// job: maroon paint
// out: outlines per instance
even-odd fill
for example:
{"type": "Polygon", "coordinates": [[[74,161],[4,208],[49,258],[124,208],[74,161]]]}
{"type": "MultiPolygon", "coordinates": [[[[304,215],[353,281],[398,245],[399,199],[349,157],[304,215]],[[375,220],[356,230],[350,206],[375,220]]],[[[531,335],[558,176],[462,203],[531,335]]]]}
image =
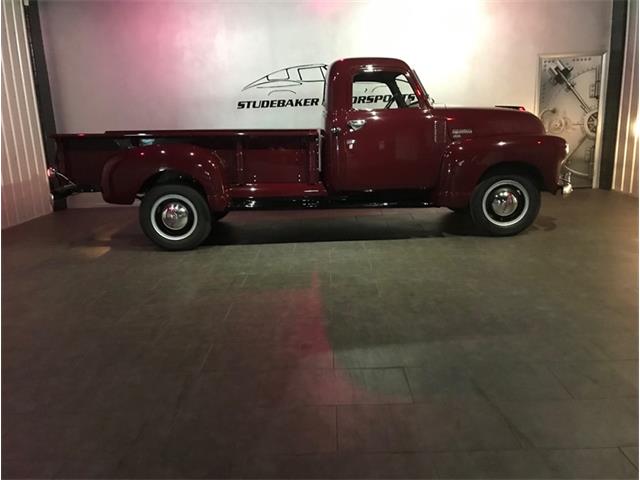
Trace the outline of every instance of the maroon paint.
{"type": "Polygon", "coordinates": [[[131,204],[148,180],[156,175],[164,173],[173,173],[194,179],[205,191],[210,208],[215,211],[223,211],[228,208],[230,199],[224,183],[221,168],[221,160],[216,154],[192,145],[187,146],[180,144],[167,144],[128,149],[108,161],[103,169],[101,185],[105,201],[118,204],[131,204]]]}
{"type": "Polygon", "coordinates": [[[396,59],[376,58],[355,58],[336,61],[331,67],[328,74],[327,105],[328,110],[326,128],[328,137],[329,153],[327,157],[327,175],[324,179],[332,191],[355,191],[373,189],[429,188],[434,186],[437,180],[440,154],[445,145],[437,145],[434,140],[434,122],[438,120],[430,113],[426,97],[413,73],[405,62],[396,59]],[[365,71],[392,71],[405,75],[416,94],[421,108],[394,109],[367,111],[352,109],[352,87],[354,75],[365,71]],[[353,132],[347,123],[352,120],[366,120],[365,126],[353,132]],[[330,132],[336,128],[341,130],[337,135],[330,132]]]}
{"type": "Polygon", "coordinates": [[[468,202],[475,186],[481,178],[491,167],[508,166],[514,167],[525,166],[540,182],[540,189],[555,193],[559,186],[560,164],[565,155],[565,141],[559,137],[531,134],[462,139],[450,144],[444,154],[440,174],[441,181],[434,195],[435,204],[456,208],[465,206],[468,202]]]}
{"type": "Polygon", "coordinates": [[[97,184],[99,177],[105,201],[116,203],[131,203],[146,185],[163,172],[172,172],[192,179],[202,187],[213,211],[222,211],[229,207],[231,199],[328,196],[335,193],[373,190],[420,189],[425,191],[424,200],[440,206],[460,207],[468,203],[473,188],[488,170],[501,164],[519,165],[540,179],[540,188],[554,193],[558,189],[560,166],[566,155],[564,140],[545,134],[540,120],[530,113],[502,108],[435,108],[429,104],[427,96],[414,72],[401,60],[381,58],[355,58],[336,61],[328,72],[326,99],[327,110],[325,131],[305,130],[206,130],[133,132],[127,131],[111,131],[100,134],[58,135],[60,168],[73,180],[82,185],[97,184]],[[369,111],[352,109],[352,85],[354,75],[365,71],[391,71],[405,75],[416,94],[419,108],[392,109],[369,111]],[[355,131],[349,128],[350,120],[365,120],[365,126],[355,131]],[[117,141],[131,142],[128,148],[116,145],[117,141]],[[146,139],[156,143],[152,145],[139,144],[146,139]]]}

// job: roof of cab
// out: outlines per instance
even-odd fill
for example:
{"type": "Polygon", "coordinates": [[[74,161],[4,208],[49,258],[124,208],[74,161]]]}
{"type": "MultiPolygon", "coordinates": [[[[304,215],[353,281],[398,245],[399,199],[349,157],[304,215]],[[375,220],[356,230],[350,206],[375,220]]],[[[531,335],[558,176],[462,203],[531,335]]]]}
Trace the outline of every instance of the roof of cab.
{"type": "Polygon", "coordinates": [[[394,58],[376,57],[356,57],[352,58],[345,58],[334,61],[330,66],[330,71],[338,71],[350,69],[356,66],[371,65],[372,67],[385,68],[396,68],[404,70],[409,68],[407,64],[402,60],[394,58]]]}

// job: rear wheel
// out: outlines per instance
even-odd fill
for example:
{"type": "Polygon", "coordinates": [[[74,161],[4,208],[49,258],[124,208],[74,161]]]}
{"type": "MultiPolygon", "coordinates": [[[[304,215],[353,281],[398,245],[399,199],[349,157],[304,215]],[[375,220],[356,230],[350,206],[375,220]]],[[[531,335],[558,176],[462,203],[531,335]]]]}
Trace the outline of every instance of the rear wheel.
{"type": "Polygon", "coordinates": [[[140,210],[140,222],[142,229],[148,238],[157,245],[168,250],[186,250],[196,248],[207,238],[211,229],[211,214],[206,200],[197,190],[185,185],[170,185],[157,186],[149,190],[142,199],[140,210]]]}
{"type": "Polygon", "coordinates": [[[471,215],[475,225],[484,233],[496,236],[505,236],[517,234],[531,225],[537,216],[540,206],[540,193],[537,187],[529,178],[519,175],[504,174],[490,177],[480,182],[473,191],[470,206],[471,215]]]}

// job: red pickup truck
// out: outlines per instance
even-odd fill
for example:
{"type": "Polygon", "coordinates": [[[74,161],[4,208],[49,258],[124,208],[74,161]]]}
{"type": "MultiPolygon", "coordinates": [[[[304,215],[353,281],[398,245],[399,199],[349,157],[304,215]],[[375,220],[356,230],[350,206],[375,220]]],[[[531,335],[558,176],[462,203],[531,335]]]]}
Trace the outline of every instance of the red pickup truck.
{"type": "Polygon", "coordinates": [[[513,235],[532,224],[540,207],[540,191],[571,193],[570,179],[560,174],[569,149],[563,139],[545,134],[539,118],[518,108],[435,108],[415,72],[402,60],[383,58],[354,58],[335,61],[329,68],[325,88],[326,130],[201,130],[179,131],[108,131],[102,134],[56,134],[58,151],[52,184],[54,196],[80,191],[101,191],[106,202],[128,205],[140,198],[140,221],[143,232],[155,243],[164,249],[179,250],[195,248],[210,234],[212,222],[221,219],[229,210],[265,208],[400,206],[447,207],[455,211],[468,211],[480,231],[492,235],[513,235]]]}

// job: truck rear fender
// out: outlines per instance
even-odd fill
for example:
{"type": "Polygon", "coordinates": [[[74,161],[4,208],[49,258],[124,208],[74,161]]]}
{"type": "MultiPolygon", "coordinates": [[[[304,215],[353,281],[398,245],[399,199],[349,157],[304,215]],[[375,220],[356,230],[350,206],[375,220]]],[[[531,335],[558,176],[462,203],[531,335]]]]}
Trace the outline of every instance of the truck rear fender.
{"type": "Polygon", "coordinates": [[[528,176],[539,186],[540,190],[554,193],[558,188],[560,169],[566,155],[566,143],[562,138],[546,135],[509,135],[511,136],[472,138],[459,140],[448,145],[444,152],[440,175],[440,182],[435,193],[435,200],[438,205],[457,208],[466,206],[476,185],[488,175],[503,173],[517,173],[528,176]]]}
{"type": "Polygon", "coordinates": [[[143,194],[154,184],[172,182],[192,184],[204,194],[211,209],[220,212],[225,211],[229,206],[230,199],[224,183],[222,170],[223,160],[213,152],[197,146],[181,144],[161,144],[128,149],[112,157],[105,165],[102,173],[101,188],[105,202],[121,204],[131,204],[139,194],[143,194]]]}

